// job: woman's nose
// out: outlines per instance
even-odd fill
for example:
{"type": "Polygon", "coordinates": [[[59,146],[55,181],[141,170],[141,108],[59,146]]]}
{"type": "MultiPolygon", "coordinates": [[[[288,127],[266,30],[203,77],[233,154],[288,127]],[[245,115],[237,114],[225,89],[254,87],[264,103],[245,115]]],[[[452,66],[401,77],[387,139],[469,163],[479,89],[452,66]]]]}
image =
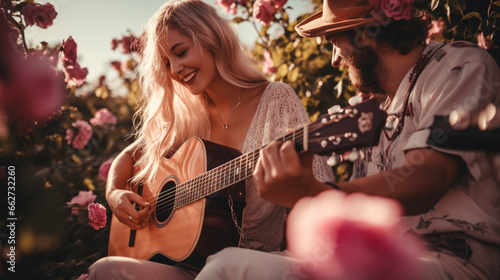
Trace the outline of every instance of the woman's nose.
{"type": "Polygon", "coordinates": [[[171,73],[175,75],[180,74],[184,67],[179,61],[174,60],[170,62],[171,64],[171,73]]]}

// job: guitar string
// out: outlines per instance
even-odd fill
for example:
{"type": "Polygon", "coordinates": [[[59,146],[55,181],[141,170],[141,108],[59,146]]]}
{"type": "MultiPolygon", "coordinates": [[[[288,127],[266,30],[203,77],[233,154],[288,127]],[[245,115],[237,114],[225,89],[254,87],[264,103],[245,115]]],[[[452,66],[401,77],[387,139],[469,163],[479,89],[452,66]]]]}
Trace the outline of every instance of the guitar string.
{"type": "MultiPolygon", "coordinates": [[[[152,198],[160,197],[157,202],[157,207],[155,211],[160,214],[174,208],[175,202],[175,196],[183,196],[182,192],[189,191],[185,186],[191,182],[197,180],[201,180],[203,184],[196,184],[197,186],[206,185],[209,181],[213,181],[214,177],[219,184],[217,185],[226,185],[226,180],[228,185],[232,185],[242,180],[240,174],[240,180],[233,180],[229,177],[235,177],[235,169],[231,168],[231,165],[239,165],[231,162],[236,162],[240,160],[240,157],[237,158],[232,160],[205,173],[200,176],[176,186],[164,192],[158,193],[160,194],[152,198]],[[214,173],[213,176],[206,175],[209,173],[214,173]],[[223,168],[218,172],[215,170],[223,168]],[[213,170],[216,172],[209,172],[213,170]],[[176,190],[181,189],[180,192],[176,190]]],[[[303,134],[301,129],[301,132],[297,133],[293,137],[293,133],[283,137],[283,140],[286,141],[294,138],[299,141],[303,140],[303,134]]],[[[260,149],[244,154],[248,157],[251,157],[251,161],[255,162],[258,158],[260,149]]],[[[202,195],[195,195],[200,198],[205,197],[202,195]]],[[[202,192],[207,190],[205,189],[200,191],[202,192]]]]}
{"type": "MultiPolygon", "coordinates": [[[[233,180],[229,177],[235,177],[234,169],[231,167],[232,163],[230,162],[236,162],[239,158],[232,160],[214,169],[223,169],[221,170],[215,170],[215,176],[208,176],[205,174],[210,173],[210,171],[204,174],[199,177],[192,179],[193,181],[197,179],[201,178],[201,182],[195,185],[199,186],[207,184],[215,178],[215,182],[220,183],[216,185],[231,185],[236,183],[242,180],[240,174],[240,180],[233,180]]],[[[175,203],[175,197],[179,196],[180,197],[185,196],[182,192],[190,191],[184,186],[188,185],[187,183],[191,182],[191,180],[186,182],[164,192],[164,197],[160,198],[157,203],[157,207],[156,212],[161,214],[162,213],[170,210],[175,203]],[[176,192],[177,189],[181,189],[180,191],[176,192]]],[[[252,166],[259,157],[259,150],[257,150],[246,154],[250,159],[250,161],[253,161],[252,166]]],[[[297,138],[298,132],[295,137],[295,138],[302,141],[302,135],[297,138]]],[[[195,196],[201,198],[205,195],[195,195],[195,196]]],[[[284,140],[288,140],[285,135],[284,140]]],[[[207,190],[205,189],[200,191],[202,192],[207,190]]],[[[158,196],[162,196],[161,192],[158,196]]],[[[247,157],[247,163],[249,160],[247,157]]],[[[249,176],[243,176],[246,177],[251,177],[249,176]]]]}
{"type": "MultiPolygon", "coordinates": [[[[235,172],[235,169],[231,169],[232,162],[240,161],[243,156],[252,156],[252,160],[257,160],[260,149],[248,153],[230,161],[207,172],[195,178],[173,187],[165,192],[161,192],[158,194],[151,197],[146,200],[151,203],[158,198],[156,205],[157,207],[155,211],[160,214],[170,210],[175,203],[175,197],[183,192],[185,192],[193,189],[194,188],[188,189],[193,182],[197,180],[206,184],[210,181],[213,181],[215,176],[216,182],[223,183],[233,181],[227,176],[235,176],[235,173],[227,173],[227,171],[235,172]],[[210,173],[215,173],[214,176],[207,175],[210,173]],[[216,169],[220,169],[225,169],[217,171],[216,169]],[[255,153],[258,156],[255,158],[255,153]],[[225,174],[229,175],[224,176],[225,174]]],[[[293,139],[300,141],[299,142],[303,140],[303,129],[300,129],[300,131],[296,133],[290,133],[281,138],[285,141],[293,139]]],[[[324,125],[324,124],[318,123],[309,125],[310,133],[316,132],[316,130],[324,125]]],[[[236,180],[230,184],[234,184],[238,181],[244,180],[240,178],[240,180],[236,180]]],[[[195,184],[196,187],[202,184],[195,184]]],[[[205,196],[199,196],[200,199],[205,196]]]]}
{"type": "MultiPolygon", "coordinates": [[[[230,168],[231,164],[229,164],[233,161],[235,162],[242,157],[237,158],[232,160],[227,163],[217,167],[205,173],[200,176],[178,185],[170,189],[165,192],[162,192],[148,199],[151,202],[158,197],[156,212],[160,214],[174,208],[175,204],[175,197],[183,192],[188,191],[186,186],[188,186],[196,180],[201,181],[206,184],[209,183],[206,181],[213,181],[213,177],[217,177],[218,181],[216,182],[224,183],[225,181],[229,182],[233,181],[227,176],[223,176],[225,173],[215,172],[210,172],[210,171],[223,168],[222,172],[223,171],[235,171],[230,168]],[[208,173],[215,173],[215,176],[211,176],[205,175],[208,173]],[[176,192],[178,189],[182,189],[180,191],[176,192]]],[[[282,138],[284,142],[285,141],[295,138],[297,140],[301,141],[303,136],[303,130],[301,130],[294,135],[293,133],[286,135],[282,138]]],[[[247,157],[252,156],[252,161],[258,159],[258,154],[255,158],[255,154],[261,150],[257,150],[252,152],[245,154],[247,157]]],[[[324,125],[319,123],[310,125],[310,132],[316,131],[319,127],[324,125]]],[[[230,184],[234,184],[238,181],[244,180],[240,178],[240,179],[233,182],[230,184]]],[[[197,195],[201,198],[205,196],[197,195]]],[[[179,206],[185,205],[185,203],[179,206]]],[[[231,175],[234,176],[234,173],[231,175]]],[[[201,184],[197,184],[198,186],[201,184]]]]}

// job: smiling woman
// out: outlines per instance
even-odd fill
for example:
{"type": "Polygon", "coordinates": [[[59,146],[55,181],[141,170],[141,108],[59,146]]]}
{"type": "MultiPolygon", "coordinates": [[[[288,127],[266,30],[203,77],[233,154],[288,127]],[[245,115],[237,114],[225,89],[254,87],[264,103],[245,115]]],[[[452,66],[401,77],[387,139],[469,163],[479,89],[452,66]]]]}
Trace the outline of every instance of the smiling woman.
{"type": "MultiPolygon", "coordinates": [[[[259,198],[252,175],[254,160],[247,167],[218,168],[221,164],[241,154],[255,150],[286,133],[288,129],[296,129],[310,122],[300,100],[290,87],[281,83],[270,83],[245,55],[236,33],[230,22],[219,15],[215,8],[199,0],[177,0],[167,2],[149,21],[142,44],[143,49],[140,73],[142,92],[137,117],[140,122],[136,130],[136,141],[122,152],[113,162],[108,175],[107,199],[114,216],[111,228],[109,252],[111,256],[97,261],[89,270],[90,279],[130,278],[155,279],[159,274],[164,279],[193,279],[203,267],[208,256],[228,246],[238,246],[264,251],[279,250],[283,240],[285,208],[259,198]],[[217,176],[209,176],[212,169],[219,172],[217,176]],[[169,265],[161,265],[147,260],[160,261],[169,265]],[[212,187],[221,191],[214,194],[212,187]]],[[[315,158],[315,174],[320,181],[333,181],[333,175],[323,158],[315,158]]]]}

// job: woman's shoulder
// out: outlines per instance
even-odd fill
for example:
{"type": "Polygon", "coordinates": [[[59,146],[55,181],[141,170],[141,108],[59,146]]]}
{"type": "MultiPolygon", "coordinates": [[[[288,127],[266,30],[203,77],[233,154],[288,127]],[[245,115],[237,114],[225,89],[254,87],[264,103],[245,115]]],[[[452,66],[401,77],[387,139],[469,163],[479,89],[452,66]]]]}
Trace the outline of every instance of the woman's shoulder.
{"type": "Polygon", "coordinates": [[[271,99],[278,98],[298,98],[293,88],[287,84],[280,82],[270,82],[267,86],[263,94],[264,99],[265,98],[273,98],[271,99]]]}

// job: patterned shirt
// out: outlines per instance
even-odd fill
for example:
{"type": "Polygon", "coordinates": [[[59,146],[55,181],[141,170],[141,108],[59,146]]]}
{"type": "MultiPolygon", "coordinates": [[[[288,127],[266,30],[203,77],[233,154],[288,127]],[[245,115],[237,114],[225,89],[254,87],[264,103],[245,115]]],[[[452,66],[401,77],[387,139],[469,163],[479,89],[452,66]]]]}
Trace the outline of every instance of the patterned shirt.
{"type": "MultiPolygon", "coordinates": [[[[368,155],[363,161],[356,163],[353,178],[365,176],[402,166],[407,151],[423,148],[430,148],[445,153],[459,156],[466,165],[467,170],[429,212],[419,215],[403,217],[404,232],[422,236],[428,243],[432,251],[459,257],[464,260],[463,265],[470,263],[491,278],[500,276],[500,259],[492,256],[500,256],[500,187],[498,183],[498,175],[500,168],[500,156],[478,151],[462,151],[439,148],[428,144],[428,141],[446,141],[445,137],[430,137],[430,129],[435,117],[448,115],[455,109],[461,109],[471,112],[477,112],[491,102],[498,106],[500,102],[500,72],[497,64],[487,52],[472,43],[458,41],[447,45],[437,51],[419,76],[409,98],[405,115],[405,121],[401,134],[391,141],[383,132],[377,146],[367,151],[368,155]],[[469,241],[471,238],[479,241],[476,249],[469,241]],[[485,257],[491,252],[491,257],[485,257]]],[[[411,69],[401,83],[393,100],[386,100],[384,106],[389,116],[401,114],[404,107],[404,102],[410,83],[411,69]]],[[[426,156],[424,150],[410,159],[415,165],[426,156]]],[[[399,173],[400,177],[388,178],[389,186],[408,175],[399,173]]],[[[442,43],[432,42],[424,49],[424,54],[442,43]]]]}

